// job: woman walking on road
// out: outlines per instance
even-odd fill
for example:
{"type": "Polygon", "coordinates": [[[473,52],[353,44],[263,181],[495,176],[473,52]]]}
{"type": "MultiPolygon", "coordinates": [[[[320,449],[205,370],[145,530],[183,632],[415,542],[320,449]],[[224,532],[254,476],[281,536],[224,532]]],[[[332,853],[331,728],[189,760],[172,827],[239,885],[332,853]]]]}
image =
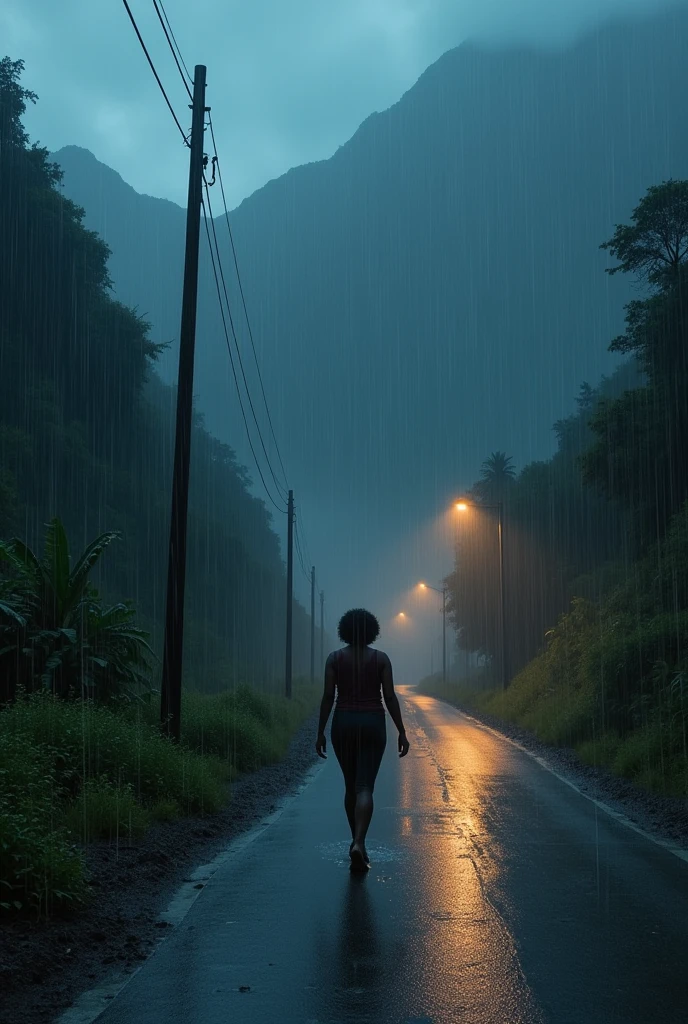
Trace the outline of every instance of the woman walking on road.
{"type": "Polygon", "coordinates": [[[365,840],[373,811],[373,795],[374,785],[386,744],[386,721],[382,698],[399,732],[398,747],[401,758],[408,753],[409,744],[403,724],[398,699],[394,690],[391,662],[386,653],[369,648],[379,635],[379,624],[374,615],[363,609],[353,609],[343,614],[338,627],[339,637],[347,646],[330,654],[326,662],[324,687],[315,751],[325,759],[326,739],[324,730],[334,703],[336,690],[337,700],[331,727],[332,746],[343,773],[345,784],[345,808],[352,835],[350,854],[352,870],[367,870],[369,863],[365,840]]]}

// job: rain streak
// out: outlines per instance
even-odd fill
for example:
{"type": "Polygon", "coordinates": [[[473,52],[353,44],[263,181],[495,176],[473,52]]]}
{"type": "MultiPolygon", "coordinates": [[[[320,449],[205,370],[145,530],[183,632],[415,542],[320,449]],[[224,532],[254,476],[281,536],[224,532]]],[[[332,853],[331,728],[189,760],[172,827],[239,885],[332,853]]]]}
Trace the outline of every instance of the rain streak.
{"type": "Polygon", "coordinates": [[[0,1024],[683,1024],[688,1018],[688,129],[688,0],[303,0],[185,5],[177,0],[114,0],[109,4],[5,0],[0,15],[0,1024]]]}

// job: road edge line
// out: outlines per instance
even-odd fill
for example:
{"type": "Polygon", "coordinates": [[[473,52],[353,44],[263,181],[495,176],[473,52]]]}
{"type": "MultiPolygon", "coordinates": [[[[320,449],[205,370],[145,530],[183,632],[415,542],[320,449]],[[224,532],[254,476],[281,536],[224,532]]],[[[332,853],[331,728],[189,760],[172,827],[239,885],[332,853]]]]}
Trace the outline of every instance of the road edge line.
{"type": "MultiPolygon", "coordinates": [[[[273,824],[277,821],[291,804],[315,778],[323,767],[322,761],[318,761],[305,772],[302,780],[294,791],[277,802],[276,808],[248,830],[233,839],[210,863],[198,866],[174,893],[165,910],[158,915],[158,919],[171,927],[165,930],[171,934],[181,924],[218,870],[237,857],[273,824]],[[196,888],[202,882],[201,888],[196,888]]],[[[103,1014],[139,972],[157,953],[168,937],[166,933],[159,940],[143,962],[125,976],[120,974],[103,983],[81,993],[74,1003],[54,1019],[56,1024],[90,1024],[103,1014]]]]}
{"type": "MultiPolygon", "coordinates": [[[[552,767],[542,756],[535,753],[500,731],[482,722],[449,702],[438,697],[432,697],[432,699],[441,701],[458,714],[482,729],[507,742],[527,755],[559,780],[618,822],[654,844],[662,848],[684,862],[688,864],[688,851],[674,845],[668,841],[651,835],[622,813],[583,791],[574,783],[552,767]]],[[[432,696],[423,694],[417,696],[432,696]]]]}

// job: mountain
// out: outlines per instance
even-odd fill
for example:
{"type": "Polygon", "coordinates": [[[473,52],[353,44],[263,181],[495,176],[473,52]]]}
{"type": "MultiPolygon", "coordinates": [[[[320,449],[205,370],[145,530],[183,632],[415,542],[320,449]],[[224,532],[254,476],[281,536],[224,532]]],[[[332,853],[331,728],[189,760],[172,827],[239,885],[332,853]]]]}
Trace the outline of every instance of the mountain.
{"type": "MultiPolygon", "coordinates": [[[[418,522],[431,523],[457,491],[471,483],[488,451],[505,449],[520,466],[553,450],[552,424],[570,411],[577,387],[615,366],[606,346],[619,331],[631,284],[605,275],[606,257],[598,249],[654,182],[688,176],[688,137],[681,98],[688,89],[688,12],[685,7],[641,22],[607,25],[564,50],[486,49],[468,43],[448,52],[389,110],[371,115],[332,158],[293,169],[250,196],[230,215],[243,283],[277,436],[307,520],[312,548],[326,558],[342,596],[382,602],[419,575],[448,571],[446,547],[429,536],[418,546],[418,522]]],[[[86,210],[86,221],[112,248],[110,267],[117,295],[152,320],[155,341],[177,339],[185,212],[167,201],[139,195],[89,153],[69,147],[54,155],[65,171],[64,190],[86,210]]],[[[199,329],[195,391],[209,429],[248,459],[226,354],[215,289],[204,248],[199,289],[199,329]]],[[[232,265],[217,187],[211,194],[226,270],[232,265]]],[[[174,374],[175,348],[172,344],[162,374],[174,374]]],[[[241,322],[235,284],[230,284],[236,322],[241,322]]]]}

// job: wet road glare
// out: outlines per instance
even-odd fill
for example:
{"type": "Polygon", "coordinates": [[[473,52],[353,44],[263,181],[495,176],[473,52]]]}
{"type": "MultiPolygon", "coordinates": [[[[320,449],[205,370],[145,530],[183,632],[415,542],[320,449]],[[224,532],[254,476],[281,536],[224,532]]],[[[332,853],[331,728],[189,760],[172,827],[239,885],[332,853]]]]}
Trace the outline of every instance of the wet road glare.
{"type": "Polygon", "coordinates": [[[388,719],[388,742],[375,793],[375,812],[369,836],[370,872],[361,878],[348,872],[348,838],[340,773],[328,740],[328,758],[279,818],[214,875],[186,917],[99,1018],[102,1024],[400,1024],[537,1024],[678,1023],[686,1021],[685,953],[688,934],[688,864],[605,813],[518,748],[442,703],[398,688],[412,751],[400,762],[396,750],[396,731],[388,719]]]}

